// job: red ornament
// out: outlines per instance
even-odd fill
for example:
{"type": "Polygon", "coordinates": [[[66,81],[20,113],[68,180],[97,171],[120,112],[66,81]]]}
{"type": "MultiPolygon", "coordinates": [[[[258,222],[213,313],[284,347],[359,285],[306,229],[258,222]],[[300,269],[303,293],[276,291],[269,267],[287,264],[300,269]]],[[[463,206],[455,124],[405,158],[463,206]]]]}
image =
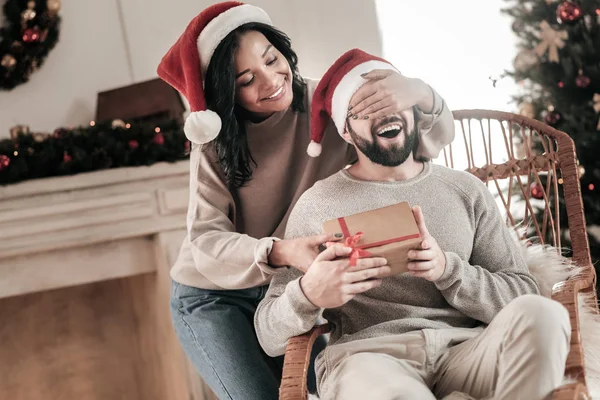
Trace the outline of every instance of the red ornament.
{"type": "Polygon", "coordinates": [[[163,145],[165,140],[163,134],[159,132],[158,132],[154,135],[153,142],[159,145],[163,145]]]}
{"type": "Polygon", "coordinates": [[[34,28],[28,28],[24,30],[22,38],[25,43],[30,43],[39,42],[41,38],[41,32],[39,28],[37,27],[32,27],[34,28]]]}
{"type": "Polygon", "coordinates": [[[562,120],[562,115],[556,111],[552,111],[548,112],[545,118],[545,122],[549,125],[553,127],[557,126],[562,120]]]}
{"type": "Polygon", "coordinates": [[[128,144],[129,144],[129,148],[132,150],[134,150],[139,147],[139,145],[138,141],[134,140],[130,140],[128,144]]]}
{"type": "Polygon", "coordinates": [[[583,16],[583,12],[580,6],[573,2],[569,1],[565,1],[557,7],[557,21],[561,24],[571,24],[579,20],[583,16]]]}
{"type": "Polygon", "coordinates": [[[72,159],[72,157],[65,151],[63,155],[63,162],[66,163],[70,162],[72,159]]]}
{"type": "Polygon", "coordinates": [[[576,84],[579,88],[586,88],[591,83],[591,79],[587,76],[580,73],[575,80],[576,84]]]}
{"type": "Polygon", "coordinates": [[[565,87],[564,86],[564,82],[560,81],[558,83],[558,87],[561,88],[565,87]]]}
{"type": "Polygon", "coordinates": [[[10,164],[10,159],[8,156],[4,155],[0,155],[0,171],[1,171],[7,168],[10,164]]]}
{"type": "Polygon", "coordinates": [[[531,196],[536,199],[543,199],[544,197],[544,191],[542,186],[538,183],[533,183],[530,187],[531,196]]]}

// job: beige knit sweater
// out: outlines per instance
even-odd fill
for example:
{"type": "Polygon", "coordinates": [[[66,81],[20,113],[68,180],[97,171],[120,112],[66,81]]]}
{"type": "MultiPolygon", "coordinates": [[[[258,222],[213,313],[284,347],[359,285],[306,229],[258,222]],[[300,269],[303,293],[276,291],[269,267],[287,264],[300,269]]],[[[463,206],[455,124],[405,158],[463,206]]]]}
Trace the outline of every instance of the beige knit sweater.
{"type": "MultiPolygon", "coordinates": [[[[256,124],[248,123],[246,127],[250,151],[257,164],[251,181],[241,189],[230,191],[226,185],[224,176],[213,151],[193,150],[190,159],[190,195],[187,219],[187,232],[178,257],[171,271],[171,277],[177,282],[191,286],[209,289],[239,289],[268,284],[272,275],[281,270],[268,267],[267,258],[274,240],[283,236],[290,211],[300,196],[317,181],[336,173],[355,158],[354,149],[342,140],[332,123],[327,129],[322,142],[323,151],[320,157],[312,159],[305,153],[310,140],[309,119],[310,100],[318,82],[314,80],[308,80],[308,95],[304,102],[307,112],[296,113],[290,109],[275,114],[263,122],[256,124]]],[[[424,156],[435,157],[444,145],[448,144],[454,138],[454,125],[452,115],[441,98],[436,94],[436,106],[431,115],[422,113],[419,117],[421,130],[419,152],[424,156]]]]}
{"type": "Polygon", "coordinates": [[[324,221],[406,201],[412,206],[418,205],[422,208],[428,230],[445,253],[447,265],[443,276],[435,283],[406,274],[385,278],[381,286],[357,296],[342,307],[323,310],[313,305],[302,292],[299,281],[301,273],[293,268],[275,275],[265,298],[260,304],[255,315],[255,327],[259,341],[268,355],[275,356],[283,354],[289,338],[306,332],[312,328],[321,315],[332,324],[331,344],[355,340],[397,334],[428,328],[432,329],[456,327],[470,328],[489,323],[499,311],[513,299],[524,294],[538,293],[538,288],[504,222],[492,196],[484,184],[471,174],[425,162],[423,172],[409,180],[394,182],[371,182],[357,180],[344,170],[316,184],[299,199],[290,216],[285,237],[292,238],[320,233],[324,221]]]}

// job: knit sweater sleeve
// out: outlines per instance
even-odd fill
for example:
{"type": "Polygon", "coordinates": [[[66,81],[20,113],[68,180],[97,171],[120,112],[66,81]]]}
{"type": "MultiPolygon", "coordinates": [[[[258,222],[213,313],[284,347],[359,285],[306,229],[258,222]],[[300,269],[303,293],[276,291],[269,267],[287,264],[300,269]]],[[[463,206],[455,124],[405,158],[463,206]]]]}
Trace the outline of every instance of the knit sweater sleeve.
{"type": "Polygon", "coordinates": [[[269,237],[258,239],[236,232],[233,220],[235,206],[233,198],[217,169],[217,167],[207,151],[195,149],[190,154],[190,195],[187,218],[187,231],[192,255],[195,266],[205,277],[220,287],[226,289],[239,289],[264,285],[278,269],[268,266],[268,255],[276,238],[269,237]]]}
{"type": "Polygon", "coordinates": [[[446,260],[446,269],[442,276],[435,284],[449,304],[466,315],[483,322],[489,324],[499,311],[515,298],[525,294],[539,294],[539,289],[533,276],[528,272],[528,268],[500,213],[492,195],[481,182],[473,182],[478,188],[474,201],[475,232],[471,257],[467,262],[454,252],[445,252],[446,260]]]}
{"type": "Polygon", "coordinates": [[[438,157],[440,151],[454,140],[455,134],[455,128],[453,115],[443,98],[431,87],[434,97],[434,104],[431,112],[426,112],[417,108],[417,115],[419,131],[418,132],[419,142],[415,154],[417,158],[433,159],[438,157]]]}
{"type": "MultiPolygon", "coordinates": [[[[257,308],[254,319],[255,330],[260,344],[265,352],[270,356],[274,357],[284,354],[287,343],[290,338],[307,332],[315,325],[323,310],[310,302],[304,294],[300,285],[301,272],[293,268],[289,268],[273,277],[266,295],[257,308]]],[[[311,227],[311,203],[307,198],[307,191],[298,201],[291,213],[287,225],[285,238],[288,239],[316,234],[315,229],[311,227]]]]}

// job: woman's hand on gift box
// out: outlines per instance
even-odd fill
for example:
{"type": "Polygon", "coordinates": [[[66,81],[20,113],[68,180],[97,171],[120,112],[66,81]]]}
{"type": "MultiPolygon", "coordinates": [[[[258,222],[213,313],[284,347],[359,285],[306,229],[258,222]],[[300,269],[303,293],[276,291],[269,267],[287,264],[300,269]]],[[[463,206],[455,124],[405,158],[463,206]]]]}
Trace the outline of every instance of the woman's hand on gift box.
{"type": "Polygon", "coordinates": [[[413,212],[422,240],[418,248],[408,251],[408,258],[409,262],[408,265],[409,273],[413,276],[420,277],[432,282],[434,282],[441,278],[446,268],[446,260],[445,255],[434,238],[430,234],[427,228],[421,208],[415,205],[413,212]]]}
{"type": "Polygon", "coordinates": [[[334,244],[318,255],[300,281],[301,288],[308,300],[316,306],[322,308],[336,308],[345,304],[357,295],[379,286],[383,276],[391,272],[386,259],[379,257],[359,258],[355,266],[351,266],[349,256],[353,249],[339,244],[334,244]]]}
{"type": "Polygon", "coordinates": [[[316,258],[320,251],[320,247],[327,243],[333,243],[342,239],[344,235],[338,236],[327,234],[318,235],[274,241],[272,249],[268,257],[269,265],[277,267],[291,266],[305,273],[316,258]]]}

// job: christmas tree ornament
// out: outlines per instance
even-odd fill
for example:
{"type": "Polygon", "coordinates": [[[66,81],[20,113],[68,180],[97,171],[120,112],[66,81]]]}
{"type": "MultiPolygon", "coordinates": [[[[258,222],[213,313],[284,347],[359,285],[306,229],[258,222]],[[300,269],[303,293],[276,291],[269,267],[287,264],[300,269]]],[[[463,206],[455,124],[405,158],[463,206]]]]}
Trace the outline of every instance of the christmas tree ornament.
{"type": "Polygon", "coordinates": [[[548,60],[555,63],[559,63],[559,56],[558,49],[565,47],[565,42],[568,38],[568,33],[565,31],[554,30],[547,21],[542,21],[540,24],[540,34],[539,32],[540,43],[536,46],[535,51],[538,56],[541,57],[548,51],[548,60]]]}
{"type": "Polygon", "coordinates": [[[545,122],[549,125],[553,127],[556,127],[562,120],[562,115],[558,112],[554,110],[552,110],[547,113],[545,117],[545,122]]]}
{"type": "Polygon", "coordinates": [[[159,145],[163,145],[165,140],[164,137],[164,136],[160,131],[156,133],[155,134],[153,140],[154,143],[159,145]]]}
{"type": "Polygon", "coordinates": [[[111,125],[113,129],[118,129],[116,128],[125,129],[126,127],[126,125],[124,121],[120,119],[116,119],[112,121],[111,125]]]}
{"type": "Polygon", "coordinates": [[[139,142],[135,140],[130,140],[128,143],[130,149],[133,150],[137,149],[139,146],[139,142]]]}
{"type": "Polygon", "coordinates": [[[63,154],[63,161],[64,163],[68,163],[68,162],[72,161],[72,158],[66,150],[63,154]]]}
{"type": "Polygon", "coordinates": [[[41,33],[39,28],[38,27],[35,27],[31,28],[27,28],[23,33],[23,34],[22,38],[25,43],[34,43],[40,41],[41,37],[41,33]]]}
{"type": "Polygon", "coordinates": [[[580,179],[584,176],[585,172],[585,168],[584,167],[580,165],[578,168],[578,174],[580,179]]]}
{"type": "Polygon", "coordinates": [[[17,138],[21,135],[29,135],[30,133],[30,127],[27,125],[17,125],[12,127],[11,127],[9,131],[10,133],[10,138],[13,140],[17,140],[17,138]]]}
{"type": "Polygon", "coordinates": [[[520,51],[517,55],[513,61],[513,65],[516,71],[523,72],[527,70],[538,63],[539,60],[537,54],[533,50],[525,49],[520,51]]]}
{"type": "Polygon", "coordinates": [[[5,54],[2,58],[0,62],[0,65],[4,68],[9,71],[12,71],[15,67],[17,63],[16,58],[10,54],[5,54]]]}
{"type": "Polygon", "coordinates": [[[538,183],[536,182],[530,185],[530,193],[533,198],[538,199],[543,199],[544,197],[544,192],[543,187],[538,183]]]}
{"type": "Polygon", "coordinates": [[[560,81],[559,81],[557,85],[559,88],[564,88],[564,82],[560,81]]]}
{"type": "Polygon", "coordinates": [[[50,14],[52,15],[56,15],[60,9],[61,7],[61,1],[59,0],[48,0],[47,3],[47,8],[50,14]]]}
{"type": "Polygon", "coordinates": [[[33,136],[35,142],[40,143],[44,142],[48,136],[48,134],[42,133],[34,133],[33,136]]]}
{"type": "Polygon", "coordinates": [[[7,168],[10,164],[10,159],[8,156],[4,155],[0,155],[0,171],[1,171],[7,168]]]}
{"type": "Polygon", "coordinates": [[[529,102],[524,102],[521,106],[519,110],[519,114],[529,118],[535,118],[535,108],[533,104],[529,102]]]}
{"type": "Polygon", "coordinates": [[[557,8],[556,14],[558,23],[563,24],[571,24],[576,22],[583,17],[583,12],[581,8],[578,4],[571,1],[563,1],[557,8]]]}
{"type": "Polygon", "coordinates": [[[33,8],[35,7],[35,3],[33,2],[29,2],[32,3],[33,3],[33,7],[29,8],[29,7],[21,13],[21,17],[23,21],[25,23],[32,20],[36,17],[36,12],[33,8]]]}
{"type": "Polygon", "coordinates": [[[580,69],[577,77],[575,80],[576,85],[580,88],[586,88],[591,83],[591,79],[588,76],[584,75],[582,70],[580,69]]]}

